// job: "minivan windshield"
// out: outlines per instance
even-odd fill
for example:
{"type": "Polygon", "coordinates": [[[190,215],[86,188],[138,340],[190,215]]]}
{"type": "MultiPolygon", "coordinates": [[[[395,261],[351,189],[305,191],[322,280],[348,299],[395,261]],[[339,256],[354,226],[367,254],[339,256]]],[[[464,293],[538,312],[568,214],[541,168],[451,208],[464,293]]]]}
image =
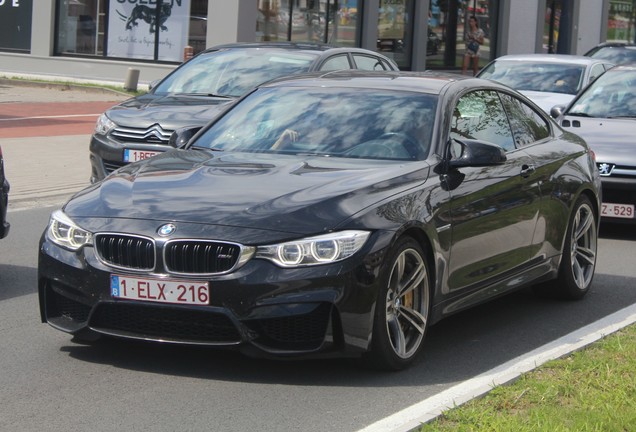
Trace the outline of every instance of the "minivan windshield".
{"type": "Polygon", "coordinates": [[[200,54],[176,70],[163,81],[152,91],[156,94],[183,94],[214,95],[234,97],[239,97],[257,85],[275,78],[308,71],[318,55],[306,51],[300,52],[290,50],[271,48],[234,48],[200,54]]]}

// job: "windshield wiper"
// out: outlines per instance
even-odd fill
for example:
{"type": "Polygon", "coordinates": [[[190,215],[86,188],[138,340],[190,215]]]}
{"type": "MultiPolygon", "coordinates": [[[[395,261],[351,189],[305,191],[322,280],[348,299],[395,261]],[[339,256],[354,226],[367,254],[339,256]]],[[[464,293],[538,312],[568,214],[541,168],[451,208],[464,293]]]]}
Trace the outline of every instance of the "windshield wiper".
{"type": "Polygon", "coordinates": [[[181,93],[182,95],[189,96],[196,96],[211,97],[227,99],[235,99],[235,97],[231,96],[218,94],[210,93],[181,93]]]}
{"type": "Polygon", "coordinates": [[[214,148],[203,147],[194,145],[188,149],[200,150],[209,151],[222,152],[226,150],[219,148],[212,147],[214,148]]]}
{"type": "Polygon", "coordinates": [[[569,112],[564,115],[569,116],[586,117],[595,117],[591,115],[586,113],[580,112],[569,112]]]}
{"type": "Polygon", "coordinates": [[[616,116],[612,116],[606,117],[612,119],[623,118],[632,119],[636,119],[636,116],[634,115],[620,115],[616,116]]]}

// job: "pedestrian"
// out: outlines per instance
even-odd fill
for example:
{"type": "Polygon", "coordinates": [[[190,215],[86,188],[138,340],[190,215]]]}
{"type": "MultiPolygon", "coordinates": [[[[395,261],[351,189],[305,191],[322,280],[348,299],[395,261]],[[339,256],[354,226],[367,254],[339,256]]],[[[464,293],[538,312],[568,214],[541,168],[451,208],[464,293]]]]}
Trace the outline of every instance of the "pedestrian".
{"type": "Polygon", "coordinates": [[[479,28],[479,25],[476,17],[473,14],[469,19],[469,26],[470,28],[465,37],[466,47],[464,56],[462,74],[466,74],[470,62],[472,62],[473,72],[473,76],[477,75],[478,68],[480,47],[484,42],[484,34],[483,30],[479,28]]]}

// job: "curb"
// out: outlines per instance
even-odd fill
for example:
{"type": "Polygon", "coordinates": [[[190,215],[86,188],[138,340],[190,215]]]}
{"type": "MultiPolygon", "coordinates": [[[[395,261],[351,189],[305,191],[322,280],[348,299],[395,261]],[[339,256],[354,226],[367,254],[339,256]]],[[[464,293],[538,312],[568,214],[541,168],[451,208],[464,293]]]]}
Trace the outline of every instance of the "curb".
{"type": "Polygon", "coordinates": [[[506,384],[516,379],[521,375],[537,368],[546,362],[564,357],[589,345],[615,332],[636,322],[636,304],[627,307],[551,342],[528,353],[518,357],[431,397],[423,400],[360,430],[357,432],[407,432],[416,431],[421,425],[434,419],[444,412],[490,392],[494,387],[506,384]]]}
{"type": "Polygon", "coordinates": [[[128,97],[133,97],[134,95],[124,92],[97,86],[92,86],[75,84],[68,82],[55,82],[35,81],[19,78],[10,78],[2,77],[0,80],[0,85],[7,85],[17,87],[35,87],[53,89],[63,91],[73,90],[91,93],[108,94],[115,94],[128,97]]]}

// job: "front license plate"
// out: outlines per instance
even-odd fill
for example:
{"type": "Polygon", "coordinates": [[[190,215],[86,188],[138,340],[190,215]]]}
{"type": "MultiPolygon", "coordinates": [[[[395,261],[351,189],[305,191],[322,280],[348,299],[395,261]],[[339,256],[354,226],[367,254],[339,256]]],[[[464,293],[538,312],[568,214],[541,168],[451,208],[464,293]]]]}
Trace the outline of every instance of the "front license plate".
{"type": "Polygon", "coordinates": [[[151,151],[146,151],[130,149],[124,149],[124,162],[135,162],[148,159],[163,152],[151,151]]]}
{"type": "Polygon", "coordinates": [[[111,294],[113,298],[178,304],[201,305],[209,305],[209,286],[207,282],[199,282],[176,280],[140,278],[127,276],[115,275],[111,275],[111,294]]]}
{"type": "Polygon", "coordinates": [[[602,203],[602,210],[601,215],[607,217],[621,218],[625,218],[630,219],[635,217],[635,206],[633,205],[610,203],[602,203]]]}

